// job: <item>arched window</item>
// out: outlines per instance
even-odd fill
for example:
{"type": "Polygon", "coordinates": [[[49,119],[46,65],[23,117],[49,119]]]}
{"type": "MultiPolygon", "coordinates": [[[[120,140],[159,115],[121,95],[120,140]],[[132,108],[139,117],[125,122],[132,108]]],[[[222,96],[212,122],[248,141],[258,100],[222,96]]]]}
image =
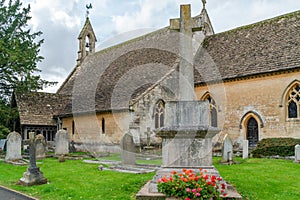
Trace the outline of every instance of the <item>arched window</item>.
{"type": "Polygon", "coordinates": [[[159,128],[164,126],[164,111],[165,107],[164,106],[164,102],[160,100],[161,101],[158,101],[155,107],[154,116],[155,124],[155,128],[159,128]]]}
{"type": "Polygon", "coordinates": [[[105,134],[105,120],[106,119],[102,118],[102,134],[105,134]]]}
{"type": "Polygon", "coordinates": [[[213,98],[209,95],[207,95],[204,99],[204,100],[208,100],[210,107],[210,125],[213,127],[217,127],[218,125],[217,111],[217,107],[215,102],[213,98]]]}
{"type": "Polygon", "coordinates": [[[300,100],[300,88],[299,84],[295,84],[290,90],[288,93],[287,102],[287,112],[288,118],[299,118],[300,100]]]}
{"type": "Polygon", "coordinates": [[[90,52],[90,47],[91,43],[90,45],[90,39],[89,35],[87,35],[85,41],[85,49],[88,55],[88,52],[90,52]]]}

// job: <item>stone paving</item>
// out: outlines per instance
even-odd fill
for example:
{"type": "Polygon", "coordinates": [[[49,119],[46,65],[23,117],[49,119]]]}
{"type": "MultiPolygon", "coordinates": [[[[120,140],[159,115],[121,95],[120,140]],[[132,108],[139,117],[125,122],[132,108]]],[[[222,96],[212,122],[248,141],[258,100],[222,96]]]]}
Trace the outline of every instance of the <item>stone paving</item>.
{"type": "Polygon", "coordinates": [[[0,199],[3,200],[37,200],[36,198],[30,197],[26,195],[20,193],[16,191],[6,188],[2,186],[0,186],[0,199]]]}

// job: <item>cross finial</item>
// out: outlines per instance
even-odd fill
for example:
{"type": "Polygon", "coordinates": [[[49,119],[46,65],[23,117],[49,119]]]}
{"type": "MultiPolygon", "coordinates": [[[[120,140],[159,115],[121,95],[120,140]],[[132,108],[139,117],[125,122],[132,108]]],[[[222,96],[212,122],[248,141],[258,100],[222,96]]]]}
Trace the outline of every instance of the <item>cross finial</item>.
{"type": "Polygon", "coordinates": [[[207,0],[202,0],[203,5],[203,9],[205,9],[206,1],[207,0]]]}
{"type": "Polygon", "coordinates": [[[86,7],[87,11],[86,9],[86,18],[88,18],[90,8],[91,10],[92,8],[92,4],[90,2],[89,6],[87,3],[86,7]]]}

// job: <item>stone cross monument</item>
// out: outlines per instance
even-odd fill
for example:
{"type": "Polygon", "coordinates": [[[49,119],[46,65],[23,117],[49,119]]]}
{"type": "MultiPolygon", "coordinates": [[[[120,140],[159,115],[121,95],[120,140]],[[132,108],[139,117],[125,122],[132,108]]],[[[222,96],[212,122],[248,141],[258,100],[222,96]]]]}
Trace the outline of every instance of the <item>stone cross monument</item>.
{"type": "Polygon", "coordinates": [[[176,30],[180,31],[180,54],[179,79],[179,101],[166,102],[166,107],[165,126],[156,131],[158,136],[162,137],[163,141],[162,146],[163,147],[162,151],[163,167],[166,168],[175,167],[184,168],[191,168],[199,166],[212,166],[212,137],[221,131],[215,127],[210,127],[209,112],[209,103],[206,101],[194,101],[194,71],[193,64],[192,41],[192,32],[201,30],[203,28],[198,23],[198,21],[192,18],[190,5],[181,5],[180,10],[180,19],[170,19],[170,29],[176,30]]]}
{"type": "Polygon", "coordinates": [[[170,19],[170,29],[180,31],[180,55],[179,78],[179,97],[181,101],[194,101],[194,71],[193,67],[192,38],[192,34],[194,31],[198,31],[202,29],[200,24],[199,26],[198,21],[191,17],[191,10],[190,5],[182,5],[180,8],[180,19],[170,19]]]}
{"type": "Polygon", "coordinates": [[[29,136],[30,143],[29,147],[30,161],[30,165],[26,172],[22,175],[24,176],[19,180],[19,184],[27,186],[38,185],[47,183],[47,179],[43,176],[43,174],[36,165],[36,146],[35,133],[30,131],[29,136]]]}
{"type": "MultiPolygon", "coordinates": [[[[165,176],[169,176],[172,171],[177,171],[179,174],[183,168],[194,170],[196,173],[201,168],[205,169],[208,174],[220,176],[218,172],[212,164],[212,138],[221,131],[216,127],[210,126],[209,111],[209,101],[194,101],[194,72],[193,63],[192,40],[192,32],[199,30],[203,30],[200,21],[191,17],[191,10],[190,5],[180,5],[180,19],[170,19],[170,29],[175,30],[180,32],[180,54],[179,79],[179,101],[166,102],[165,107],[165,116],[164,127],[155,130],[157,136],[162,137],[162,165],[153,178],[137,195],[137,199],[161,199],[157,189],[157,180],[165,176]]],[[[206,2],[203,0],[204,6],[206,2]]]]}

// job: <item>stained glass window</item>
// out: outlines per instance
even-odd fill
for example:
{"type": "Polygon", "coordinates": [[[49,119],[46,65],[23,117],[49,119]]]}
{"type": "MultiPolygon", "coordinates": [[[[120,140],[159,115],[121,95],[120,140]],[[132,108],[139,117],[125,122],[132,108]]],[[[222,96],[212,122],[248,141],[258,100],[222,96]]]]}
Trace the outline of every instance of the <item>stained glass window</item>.
{"type": "Polygon", "coordinates": [[[299,118],[299,114],[300,98],[300,87],[297,83],[295,86],[291,88],[290,92],[288,94],[288,102],[287,104],[288,118],[299,118]]]}

